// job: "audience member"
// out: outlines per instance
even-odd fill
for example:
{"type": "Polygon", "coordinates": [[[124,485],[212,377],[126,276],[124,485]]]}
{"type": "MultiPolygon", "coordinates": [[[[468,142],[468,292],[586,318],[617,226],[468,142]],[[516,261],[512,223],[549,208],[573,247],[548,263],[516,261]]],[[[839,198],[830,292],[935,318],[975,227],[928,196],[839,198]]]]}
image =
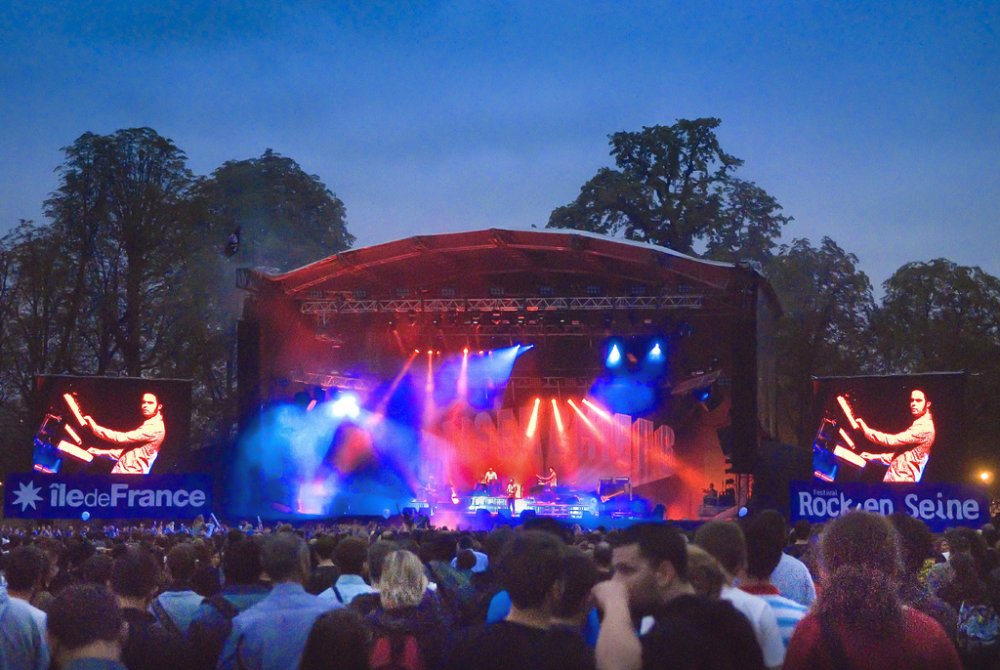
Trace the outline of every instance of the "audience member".
{"type": "Polygon", "coordinates": [[[763,598],[774,612],[781,635],[783,646],[787,648],[795,627],[808,611],[806,607],[780,595],[779,591],[770,581],[770,576],[780,560],[785,540],[783,519],[776,511],[770,510],[759,513],[749,524],[746,531],[747,565],[745,573],[741,578],[740,589],[763,598]]]}
{"type": "Polygon", "coordinates": [[[369,658],[372,644],[372,632],[362,617],[352,610],[340,608],[323,614],[317,618],[310,631],[298,670],[370,670],[369,658]]]}
{"type": "Polygon", "coordinates": [[[316,558],[316,564],[313,568],[305,591],[316,596],[334,585],[340,574],[340,569],[333,561],[333,555],[336,545],[335,539],[327,535],[318,535],[311,544],[311,548],[316,558]]]}
{"type": "Polygon", "coordinates": [[[774,611],[764,599],[736,588],[732,579],[744,577],[746,564],[746,544],[742,529],[733,521],[711,521],[701,526],[695,534],[694,542],[714,557],[725,572],[726,579],[721,588],[720,598],[731,602],[750,622],[763,654],[765,665],[770,668],[780,668],[783,662],[785,649],[774,611]]]}
{"type": "MultiPolygon", "coordinates": [[[[67,586],[52,601],[48,617],[48,641],[54,663],[61,670],[125,670],[125,666],[120,662],[122,653],[120,640],[124,624],[119,606],[113,594],[104,586],[87,583],[67,586]]],[[[7,664],[4,658],[3,669],[44,668],[48,665],[22,664],[7,664]]],[[[9,629],[3,626],[4,635],[0,637],[7,637],[9,629]]]]}
{"type": "Polygon", "coordinates": [[[157,558],[148,551],[139,547],[133,546],[124,549],[114,561],[111,574],[111,587],[121,610],[121,616],[127,625],[127,633],[122,646],[122,662],[131,670],[166,670],[184,665],[188,657],[182,636],[176,631],[163,626],[147,609],[159,586],[161,572],[157,558]]]}
{"type": "Polygon", "coordinates": [[[461,632],[448,664],[450,668],[467,670],[510,670],[514,668],[563,669],[594,668],[594,656],[581,637],[560,627],[551,630],[551,618],[558,600],[563,566],[563,544],[550,534],[538,531],[520,531],[507,545],[498,559],[498,569],[501,582],[511,599],[510,611],[504,620],[493,625],[477,626],[461,632]]]}
{"type": "Polygon", "coordinates": [[[252,540],[243,538],[242,534],[227,547],[223,556],[224,585],[220,594],[205,598],[194,615],[188,631],[188,643],[191,648],[194,667],[209,670],[215,668],[224,644],[232,629],[232,619],[242,612],[259,603],[269,592],[268,587],[260,581],[262,569],[259,545],[252,540]]]}
{"type": "MultiPolygon", "coordinates": [[[[47,670],[49,666],[49,648],[46,642],[47,622],[37,616],[34,608],[22,599],[10,596],[7,589],[0,588],[0,643],[0,668],[23,668],[27,670],[47,670]]],[[[32,560],[31,555],[25,554],[20,558],[30,564],[32,560]]],[[[8,580],[11,561],[8,560],[8,580]]]]}
{"type": "Polygon", "coordinates": [[[347,537],[340,540],[335,549],[336,562],[342,572],[332,586],[319,594],[321,599],[343,605],[348,605],[356,596],[373,592],[373,588],[365,581],[364,576],[366,567],[368,546],[365,541],[355,537],[347,537]]]}
{"type": "Polygon", "coordinates": [[[192,618],[202,602],[203,597],[194,591],[191,581],[197,569],[197,556],[194,546],[189,543],[181,543],[171,548],[167,555],[166,564],[169,586],[150,602],[150,611],[167,630],[174,630],[181,636],[186,634],[192,618]]]}
{"type": "Polygon", "coordinates": [[[638,523],[624,530],[613,552],[613,579],[598,583],[593,590],[593,596],[604,616],[596,650],[597,667],[603,670],[616,670],[641,667],[647,670],[666,668],[685,670],[720,668],[764,669],[762,655],[749,622],[728,602],[697,595],[689,581],[686,541],[676,528],[661,523],[638,523]],[[653,616],[652,626],[639,639],[634,623],[653,616]]]}
{"type": "Polygon", "coordinates": [[[27,607],[37,624],[44,637],[46,628],[46,613],[31,604],[36,595],[44,588],[44,582],[48,569],[47,560],[44,552],[37,547],[30,545],[17,547],[6,556],[4,575],[7,583],[7,592],[10,597],[22,601],[27,607]]]}
{"type": "Polygon", "coordinates": [[[786,670],[814,670],[851,668],[881,670],[892,668],[958,670],[961,666],[956,650],[936,621],[916,610],[904,607],[898,596],[897,581],[902,573],[898,535],[886,518],[856,510],[827,525],[821,541],[820,562],[822,590],[816,605],[797,626],[788,647],[785,664],[786,670]]]}
{"type": "Polygon", "coordinates": [[[303,585],[310,572],[310,560],[308,547],[302,538],[292,532],[281,532],[268,536],[262,548],[262,566],[273,585],[270,593],[259,602],[234,618],[231,632],[220,657],[219,668],[225,670],[236,668],[251,670],[286,670],[299,664],[309,632],[316,618],[329,609],[341,607],[337,601],[326,601],[305,592],[303,585]]]}

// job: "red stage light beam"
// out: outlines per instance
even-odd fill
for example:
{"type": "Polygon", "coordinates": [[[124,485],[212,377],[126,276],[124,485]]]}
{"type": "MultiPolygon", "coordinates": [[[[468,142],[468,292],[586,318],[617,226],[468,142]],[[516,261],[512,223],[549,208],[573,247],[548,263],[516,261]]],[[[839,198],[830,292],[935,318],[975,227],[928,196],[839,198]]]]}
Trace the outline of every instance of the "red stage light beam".
{"type": "Polygon", "coordinates": [[[561,415],[556,399],[552,397],[551,402],[553,412],[553,416],[559,433],[562,434],[566,431],[565,430],[561,415]]]}
{"type": "Polygon", "coordinates": [[[570,405],[592,433],[599,439],[604,439],[604,435],[582,411],[571,398],[566,401],[570,405]]]}
{"type": "Polygon", "coordinates": [[[613,419],[610,413],[606,410],[597,405],[585,397],[582,402],[608,423],[613,423],[613,419]]]}
{"type": "Polygon", "coordinates": [[[463,354],[460,368],[460,372],[457,384],[457,394],[460,400],[467,403],[468,397],[468,361],[470,352],[468,347],[463,348],[463,354]]]}
{"type": "Polygon", "coordinates": [[[535,435],[537,428],[538,418],[540,403],[540,397],[535,397],[533,404],[533,407],[528,426],[525,434],[527,438],[531,438],[535,435]]]}

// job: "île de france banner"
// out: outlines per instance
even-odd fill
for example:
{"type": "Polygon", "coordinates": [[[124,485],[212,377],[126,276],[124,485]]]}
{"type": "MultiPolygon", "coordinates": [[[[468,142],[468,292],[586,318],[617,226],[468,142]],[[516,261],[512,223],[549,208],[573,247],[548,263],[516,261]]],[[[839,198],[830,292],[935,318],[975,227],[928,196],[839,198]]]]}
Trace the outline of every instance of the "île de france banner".
{"type": "Polygon", "coordinates": [[[885,484],[792,482],[790,487],[791,495],[791,519],[793,523],[801,519],[816,523],[827,522],[855,509],[886,515],[901,512],[924,521],[932,531],[939,532],[954,526],[967,526],[976,528],[990,521],[989,501],[986,491],[971,486],[950,484],[885,484]]]}
{"type": "Polygon", "coordinates": [[[9,518],[62,519],[88,519],[163,518],[182,519],[211,514],[211,477],[204,475],[152,475],[56,476],[39,473],[16,473],[7,475],[4,488],[4,513],[9,518]]]}

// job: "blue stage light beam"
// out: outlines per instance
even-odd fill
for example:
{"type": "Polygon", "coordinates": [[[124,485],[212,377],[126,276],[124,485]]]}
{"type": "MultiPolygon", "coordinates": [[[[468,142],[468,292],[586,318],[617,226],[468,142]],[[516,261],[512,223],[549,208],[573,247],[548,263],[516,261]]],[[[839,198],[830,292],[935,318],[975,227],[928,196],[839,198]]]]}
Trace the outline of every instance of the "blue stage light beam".
{"type": "Polygon", "coordinates": [[[611,368],[619,366],[622,361],[622,355],[617,343],[612,345],[606,359],[606,367],[611,368]]]}

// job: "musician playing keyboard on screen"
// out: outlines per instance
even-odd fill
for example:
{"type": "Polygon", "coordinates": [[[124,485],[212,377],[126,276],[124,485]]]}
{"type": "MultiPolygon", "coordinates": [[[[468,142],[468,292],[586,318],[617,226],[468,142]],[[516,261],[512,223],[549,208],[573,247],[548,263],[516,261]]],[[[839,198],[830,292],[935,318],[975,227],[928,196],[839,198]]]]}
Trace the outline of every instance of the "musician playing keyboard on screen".
{"type": "Polygon", "coordinates": [[[927,399],[925,392],[915,388],[910,394],[909,405],[913,423],[901,433],[891,434],[872,429],[859,417],[855,418],[859,427],[867,440],[875,444],[892,449],[891,453],[875,453],[863,452],[859,454],[866,460],[880,462],[890,466],[882,481],[910,483],[919,482],[928,461],[931,448],[935,439],[935,428],[931,411],[931,401],[927,399]]]}
{"type": "Polygon", "coordinates": [[[90,415],[84,416],[84,421],[96,437],[116,445],[116,448],[107,449],[92,447],[86,450],[93,455],[109,457],[116,461],[111,474],[149,474],[165,438],[166,432],[162,412],[162,406],[154,393],[144,393],[141,398],[140,411],[144,420],[140,426],[128,431],[118,431],[103,427],[96,423],[90,415]]]}

